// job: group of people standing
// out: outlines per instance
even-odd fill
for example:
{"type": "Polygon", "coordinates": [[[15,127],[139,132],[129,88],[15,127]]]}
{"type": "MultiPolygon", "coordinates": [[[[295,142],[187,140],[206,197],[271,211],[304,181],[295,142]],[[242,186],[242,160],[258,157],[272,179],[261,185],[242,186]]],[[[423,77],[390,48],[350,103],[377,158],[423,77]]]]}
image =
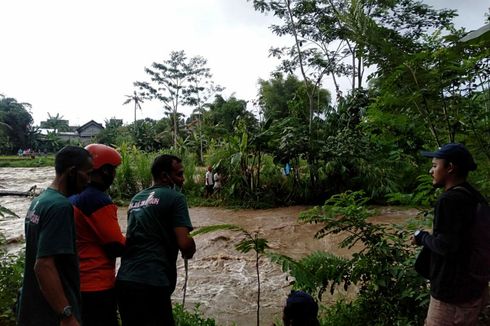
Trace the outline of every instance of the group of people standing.
{"type": "Polygon", "coordinates": [[[220,190],[222,186],[222,178],[221,174],[217,171],[213,174],[213,168],[209,165],[205,174],[205,197],[207,198],[211,197],[214,193],[218,193],[220,190]]]}
{"type": "Polygon", "coordinates": [[[50,186],[31,203],[25,219],[26,248],[24,277],[17,306],[18,325],[118,326],[117,308],[124,326],[159,325],[174,325],[170,298],[176,283],[176,263],[178,252],[186,259],[192,258],[196,250],[195,244],[189,233],[192,229],[186,199],[180,191],[184,181],[182,161],[178,157],[170,155],[160,155],[153,162],[151,169],[153,185],[134,196],[128,208],[128,221],[126,237],[121,231],[117,218],[117,209],[107,192],[115,178],[117,166],[121,164],[121,156],[114,148],[100,144],[92,144],[85,147],[67,146],[57,153],[55,160],[55,177],[50,186]],[[121,265],[116,276],[115,267],[116,259],[121,256],[121,265]]]}
{"type": "MultiPolygon", "coordinates": [[[[122,234],[117,218],[117,209],[107,192],[114,179],[121,157],[115,149],[99,144],[91,144],[85,148],[69,146],[58,152],[55,159],[55,178],[49,187],[31,203],[25,220],[26,249],[24,278],[17,309],[19,325],[118,326],[117,308],[124,326],[174,325],[170,297],[176,286],[176,262],[179,251],[184,259],[192,258],[197,248],[189,233],[192,229],[186,199],[180,191],[184,181],[183,163],[177,156],[160,155],[153,162],[151,169],[153,185],[134,196],[128,208],[128,222],[126,236],[122,234]],[[121,255],[121,265],[116,276],[115,259],[121,255]]],[[[445,189],[437,202],[432,233],[422,230],[415,233],[411,241],[428,252],[427,277],[430,281],[430,303],[425,324],[429,326],[460,325],[477,325],[478,316],[488,299],[488,279],[475,279],[469,266],[475,245],[470,230],[474,222],[476,205],[488,205],[482,195],[467,182],[468,173],[477,167],[469,151],[462,144],[448,144],[433,152],[423,152],[423,156],[432,157],[431,173],[434,186],[445,189]]],[[[299,291],[290,294],[283,315],[284,325],[318,325],[317,315],[318,307],[309,294],[299,291]]],[[[221,184],[221,177],[209,167],[206,173],[206,195],[210,196],[221,184]]],[[[488,260],[479,264],[488,268],[488,260]]]]}

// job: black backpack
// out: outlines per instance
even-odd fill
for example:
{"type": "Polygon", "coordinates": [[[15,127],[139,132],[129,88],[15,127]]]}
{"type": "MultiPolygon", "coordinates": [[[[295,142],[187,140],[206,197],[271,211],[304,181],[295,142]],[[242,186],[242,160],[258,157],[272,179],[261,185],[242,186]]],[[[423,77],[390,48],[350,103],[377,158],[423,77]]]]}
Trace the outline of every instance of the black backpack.
{"type": "MultiPolygon", "coordinates": [[[[477,203],[473,222],[470,227],[470,238],[472,250],[470,255],[469,272],[471,277],[480,282],[490,282],[490,206],[484,201],[479,200],[477,203]]],[[[453,189],[462,191],[474,198],[475,196],[466,188],[460,186],[453,189]]]]}

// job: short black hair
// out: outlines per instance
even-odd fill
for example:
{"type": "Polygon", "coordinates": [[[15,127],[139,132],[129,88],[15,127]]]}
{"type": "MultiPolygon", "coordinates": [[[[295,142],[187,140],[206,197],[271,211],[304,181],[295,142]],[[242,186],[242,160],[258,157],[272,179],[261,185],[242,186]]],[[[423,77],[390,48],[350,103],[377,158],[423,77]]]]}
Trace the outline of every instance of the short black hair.
{"type": "Polygon", "coordinates": [[[470,171],[465,166],[460,164],[456,162],[454,162],[448,159],[440,159],[444,161],[444,167],[448,167],[451,162],[456,168],[455,171],[455,175],[456,175],[463,178],[467,178],[469,174],[470,171]]]}
{"type": "Polygon", "coordinates": [[[283,321],[284,325],[291,326],[320,326],[317,316],[318,312],[318,305],[311,296],[307,293],[302,291],[298,291],[292,290],[287,299],[286,304],[283,310],[283,321]]]}
{"type": "Polygon", "coordinates": [[[90,153],[82,147],[74,146],[65,146],[56,154],[55,159],[55,171],[57,175],[61,175],[69,168],[73,166],[80,168],[86,165],[88,161],[91,157],[90,153]]]}
{"type": "Polygon", "coordinates": [[[158,178],[162,172],[167,172],[165,173],[169,174],[172,172],[172,166],[174,161],[178,163],[182,163],[182,160],[176,156],[167,154],[163,154],[156,157],[152,163],[151,172],[152,175],[154,180],[158,178]]]}

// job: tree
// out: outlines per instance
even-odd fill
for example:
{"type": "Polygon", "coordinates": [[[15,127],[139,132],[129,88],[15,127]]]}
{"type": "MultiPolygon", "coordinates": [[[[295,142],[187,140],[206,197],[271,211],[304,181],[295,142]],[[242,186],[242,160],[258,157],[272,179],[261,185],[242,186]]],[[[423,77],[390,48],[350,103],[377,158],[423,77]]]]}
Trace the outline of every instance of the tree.
{"type": "Polygon", "coordinates": [[[120,146],[124,142],[131,142],[132,137],[131,136],[127,126],[123,126],[123,122],[121,119],[117,119],[113,117],[105,120],[105,128],[99,133],[95,136],[97,142],[115,147],[120,146]]]}
{"type": "Polygon", "coordinates": [[[29,139],[29,134],[33,121],[33,119],[29,111],[31,105],[27,103],[20,103],[15,99],[6,97],[0,94],[0,122],[10,127],[2,129],[7,140],[6,149],[11,152],[15,152],[19,148],[26,148],[30,146],[29,139]]]}
{"type": "Polygon", "coordinates": [[[136,113],[137,109],[142,110],[141,105],[144,101],[144,99],[140,96],[138,95],[136,91],[134,91],[133,95],[124,95],[128,98],[123,104],[123,105],[130,104],[128,103],[133,102],[134,104],[134,121],[136,124],[136,113]]]}
{"type": "Polygon", "coordinates": [[[204,131],[209,139],[223,140],[226,135],[230,135],[235,131],[238,121],[241,120],[245,124],[247,129],[251,132],[257,128],[257,120],[253,114],[247,110],[247,102],[244,100],[238,99],[233,96],[225,100],[221,95],[217,95],[212,103],[205,106],[208,110],[203,113],[204,127],[204,131]]]}
{"type": "Polygon", "coordinates": [[[51,115],[48,111],[48,119],[45,121],[41,121],[40,126],[42,128],[50,129],[54,129],[55,132],[64,131],[69,131],[70,129],[69,125],[68,120],[64,120],[62,115],[61,117],[59,113],[55,114],[57,115],[51,115]]]}
{"type": "Polygon", "coordinates": [[[169,60],[164,60],[163,63],[154,62],[150,68],[145,68],[145,72],[150,76],[150,81],[139,82],[135,82],[135,86],[139,88],[144,98],[155,99],[161,101],[167,114],[172,118],[173,126],[173,142],[175,148],[177,145],[177,141],[179,125],[178,111],[181,105],[200,105],[200,100],[199,93],[203,88],[202,83],[211,77],[209,68],[206,67],[207,61],[203,58],[198,56],[188,59],[184,51],[171,51],[169,60]]]}
{"type": "MultiPolygon", "coordinates": [[[[278,72],[273,74],[269,80],[259,80],[259,84],[260,88],[259,93],[259,101],[262,108],[265,120],[271,119],[278,120],[290,117],[294,117],[298,118],[306,123],[309,123],[309,100],[303,83],[295,75],[289,74],[284,78],[283,74],[278,72]]],[[[330,102],[330,94],[328,90],[324,89],[319,89],[314,102],[313,111],[315,115],[323,114],[327,112],[330,102]]]]}
{"type": "MultiPolygon", "coordinates": [[[[193,110],[193,114],[197,119],[197,123],[199,138],[199,156],[200,162],[202,165],[204,161],[203,154],[203,142],[204,142],[202,130],[202,121],[204,110],[203,105],[214,95],[224,90],[222,86],[213,84],[215,83],[210,79],[212,76],[209,72],[209,70],[202,70],[201,72],[196,74],[190,78],[189,98],[187,102],[188,105],[192,105],[197,107],[193,110]]],[[[193,63],[196,66],[205,66],[207,62],[203,57],[195,57],[193,63]]]]}
{"type": "MultiPolygon", "coordinates": [[[[308,97],[310,118],[307,144],[315,144],[308,151],[309,155],[307,159],[310,172],[310,188],[315,189],[321,170],[330,170],[333,162],[349,162],[356,139],[362,140],[364,144],[369,144],[369,136],[363,126],[366,122],[365,116],[374,102],[373,97],[377,95],[375,89],[368,92],[364,89],[367,79],[376,77],[380,78],[391,72],[396,76],[395,67],[400,67],[404,59],[423,50],[432,31],[451,30],[451,20],[456,13],[451,10],[436,10],[420,2],[412,0],[377,1],[359,0],[252,0],[255,9],[264,12],[270,12],[281,19],[282,23],[271,26],[272,31],[280,36],[290,36],[293,40],[290,46],[282,48],[272,48],[271,54],[281,59],[279,70],[289,73],[297,73],[302,77],[308,97]],[[322,83],[327,77],[333,81],[337,96],[336,107],[324,116],[329,124],[329,115],[333,115],[332,122],[336,122],[336,128],[329,133],[326,128],[318,129],[313,120],[315,95],[322,83]],[[340,86],[340,78],[348,79],[350,85],[348,93],[344,95],[340,86]],[[336,141],[342,141],[344,150],[336,152],[333,160],[331,155],[336,141]],[[365,71],[369,67],[376,72],[367,77],[365,71]],[[334,116],[342,111],[340,116],[334,116]],[[341,116],[347,118],[337,119],[341,116]]],[[[354,180],[362,176],[351,171],[344,176],[354,180]]],[[[391,92],[392,100],[397,97],[396,92],[391,92]]],[[[349,168],[343,163],[337,168],[349,168]]],[[[397,106],[393,104],[392,109],[396,110],[397,106]]],[[[382,92],[388,96],[390,92],[382,92]]]]}

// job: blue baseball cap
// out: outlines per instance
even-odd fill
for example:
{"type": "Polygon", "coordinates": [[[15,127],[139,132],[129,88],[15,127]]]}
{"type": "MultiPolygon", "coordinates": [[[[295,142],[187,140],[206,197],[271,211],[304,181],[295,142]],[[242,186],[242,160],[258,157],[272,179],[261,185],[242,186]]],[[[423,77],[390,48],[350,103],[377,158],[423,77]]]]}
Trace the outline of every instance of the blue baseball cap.
{"type": "Polygon", "coordinates": [[[421,155],[427,157],[444,159],[455,164],[468,171],[473,171],[477,169],[477,164],[475,163],[471,154],[466,148],[463,144],[453,143],[449,143],[444,145],[434,152],[421,151],[421,155]]]}

